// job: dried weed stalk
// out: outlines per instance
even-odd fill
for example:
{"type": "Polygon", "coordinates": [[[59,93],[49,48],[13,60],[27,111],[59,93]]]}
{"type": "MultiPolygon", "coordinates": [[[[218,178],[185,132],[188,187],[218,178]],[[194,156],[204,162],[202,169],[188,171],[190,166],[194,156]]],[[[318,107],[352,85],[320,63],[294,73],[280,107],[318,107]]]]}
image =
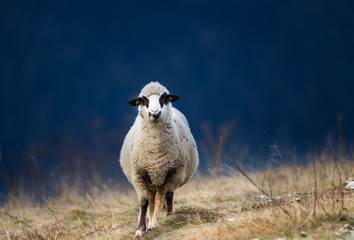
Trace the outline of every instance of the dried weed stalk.
{"type": "Polygon", "coordinates": [[[290,217],[291,217],[290,212],[285,209],[277,199],[273,197],[267,193],[266,192],[263,188],[259,187],[249,176],[243,168],[234,160],[232,162],[235,167],[249,182],[261,192],[267,197],[271,200],[274,205],[280,207],[284,213],[290,217]]]}
{"type": "Polygon", "coordinates": [[[15,224],[19,222],[20,223],[30,230],[31,232],[35,234],[36,238],[41,240],[47,239],[45,238],[34,228],[27,222],[25,221],[27,220],[22,220],[20,219],[16,216],[11,215],[11,214],[6,211],[5,211],[3,212],[2,213],[2,214],[11,218],[11,219],[16,220],[15,223],[15,224]]]}

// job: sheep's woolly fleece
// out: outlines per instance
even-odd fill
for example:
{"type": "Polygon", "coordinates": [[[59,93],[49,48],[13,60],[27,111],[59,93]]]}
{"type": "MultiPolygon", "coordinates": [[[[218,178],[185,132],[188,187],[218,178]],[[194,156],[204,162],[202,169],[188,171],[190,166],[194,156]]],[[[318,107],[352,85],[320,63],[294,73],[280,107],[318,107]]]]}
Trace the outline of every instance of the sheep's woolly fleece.
{"type": "MultiPolygon", "coordinates": [[[[129,180],[133,185],[141,201],[139,220],[139,226],[135,236],[140,237],[146,229],[146,214],[148,215],[149,221],[148,229],[155,229],[158,225],[160,214],[165,203],[166,203],[167,214],[173,212],[173,194],[176,189],[188,182],[196,170],[199,162],[197,147],[185,116],[169,103],[161,104],[161,117],[157,119],[153,120],[143,116],[147,116],[149,109],[147,105],[139,105],[139,112],[133,125],[129,131],[125,139],[122,147],[120,160],[123,171],[129,180]]],[[[144,96],[151,100],[154,106],[160,106],[157,101],[161,100],[161,95],[165,93],[169,94],[168,90],[163,86],[156,82],[151,82],[141,90],[140,97],[144,96]],[[156,95],[160,97],[152,96],[156,95]]]]}
{"type": "Polygon", "coordinates": [[[169,91],[163,86],[160,83],[156,82],[152,82],[148,84],[140,91],[139,97],[145,96],[148,97],[152,95],[162,95],[160,94],[167,92],[165,93],[169,94],[169,91]]]}

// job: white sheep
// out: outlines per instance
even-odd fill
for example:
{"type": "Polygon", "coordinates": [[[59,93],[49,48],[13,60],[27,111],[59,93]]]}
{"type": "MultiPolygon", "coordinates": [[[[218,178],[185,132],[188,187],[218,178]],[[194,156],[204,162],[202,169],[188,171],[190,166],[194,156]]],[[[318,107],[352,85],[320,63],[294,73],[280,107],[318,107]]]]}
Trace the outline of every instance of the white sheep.
{"type": "Polygon", "coordinates": [[[147,211],[149,220],[148,229],[150,230],[157,227],[160,213],[165,205],[167,211],[167,215],[171,213],[173,209],[173,196],[176,189],[188,182],[196,170],[199,162],[197,149],[195,141],[190,131],[188,123],[184,115],[170,104],[177,101],[179,97],[169,94],[168,90],[158,82],[151,82],[142,89],[139,97],[129,102],[130,105],[139,106],[139,112],[133,125],[126,136],[122,148],[120,158],[121,167],[128,179],[133,185],[141,202],[138,224],[138,229],[135,235],[137,237],[142,236],[146,229],[146,215],[147,211]]]}

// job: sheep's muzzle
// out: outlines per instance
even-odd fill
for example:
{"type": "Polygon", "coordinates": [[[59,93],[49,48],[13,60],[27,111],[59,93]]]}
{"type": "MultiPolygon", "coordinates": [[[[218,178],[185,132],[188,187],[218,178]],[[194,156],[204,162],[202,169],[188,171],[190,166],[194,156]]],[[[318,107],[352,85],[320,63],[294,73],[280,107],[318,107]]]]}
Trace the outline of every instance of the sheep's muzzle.
{"type": "Polygon", "coordinates": [[[150,119],[152,116],[154,120],[157,120],[161,115],[161,111],[157,112],[159,113],[153,114],[150,112],[149,111],[149,115],[150,119]]]}

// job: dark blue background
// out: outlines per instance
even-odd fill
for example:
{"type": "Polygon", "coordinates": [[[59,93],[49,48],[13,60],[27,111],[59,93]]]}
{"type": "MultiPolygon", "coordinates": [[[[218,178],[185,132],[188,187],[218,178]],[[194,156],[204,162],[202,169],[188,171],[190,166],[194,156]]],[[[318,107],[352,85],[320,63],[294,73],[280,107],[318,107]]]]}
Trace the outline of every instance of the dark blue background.
{"type": "Polygon", "coordinates": [[[174,105],[186,115],[197,142],[204,140],[201,124],[208,122],[218,140],[217,128],[226,122],[235,122],[230,142],[235,142],[241,148],[247,145],[250,149],[249,157],[257,157],[258,148],[262,145],[267,153],[267,146],[276,141],[284,151],[294,146],[306,153],[307,143],[311,137],[311,114],[314,110],[316,135],[321,139],[331,130],[336,130],[338,114],[342,114],[345,140],[350,144],[354,138],[354,13],[354,1],[346,1],[202,1],[7,1],[0,4],[1,27],[0,32],[0,145],[1,149],[0,174],[3,183],[1,189],[16,183],[16,175],[26,179],[29,169],[49,179],[59,177],[63,168],[84,165],[102,166],[102,176],[112,176],[120,174],[118,158],[123,139],[137,112],[126,103],[136,96],[144,85],[151,81],[159,81],[173,93],[182,97],[174,105]]]}

